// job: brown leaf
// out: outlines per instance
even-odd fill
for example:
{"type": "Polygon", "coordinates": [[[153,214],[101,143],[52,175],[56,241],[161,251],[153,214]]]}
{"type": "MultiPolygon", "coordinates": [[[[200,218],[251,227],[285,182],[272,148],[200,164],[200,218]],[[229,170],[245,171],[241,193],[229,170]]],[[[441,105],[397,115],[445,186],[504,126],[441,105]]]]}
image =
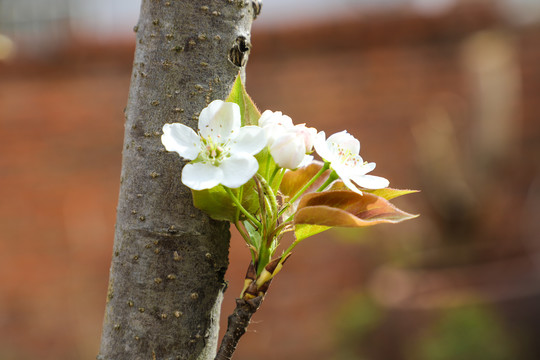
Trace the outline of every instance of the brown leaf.
{"type": "MultiPolygon", "coordinates": [[[[321,170],[324,164],[319,161],[314,161],[306,167],[303,167],[293,171],[287,171],[284,176],[280,186],[280,190],[282,194],[288,197],[292,197],[321,170]]],[[[326,180],[331,172],[331,170],[328,170],[320,176],[308,189],[304,194],[316,191],[326,180]]]]}
{"type": "Polygon", "coordinates": [[[413,218],[417,216],[405,212],[399,209],[385,199],[381,197],[368,193],[361,195],[351,191],[326,191],[328,192],[306,194],[302,198],[297,208],[297,212],[294,220],[296,224],[306,224],[327,226],[332,227],[336,226],[345,227],[360,227],[373,225],[381,223],[396,223],[413,218]]]}

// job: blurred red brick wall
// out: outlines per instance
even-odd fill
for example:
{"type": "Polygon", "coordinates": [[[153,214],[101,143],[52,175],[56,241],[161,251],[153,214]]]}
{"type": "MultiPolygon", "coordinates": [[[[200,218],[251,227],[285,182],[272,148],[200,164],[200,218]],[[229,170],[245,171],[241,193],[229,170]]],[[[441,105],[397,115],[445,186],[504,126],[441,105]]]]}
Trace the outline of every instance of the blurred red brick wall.
{"type": "Polygon", "coordinates": [[[102,317],[104,293],[107,281],[113,233],[122,145],[123,121],[122,110],[127,98],[132,46],[121,48],[78,47],[40,62],[2,64],[0,68],[0,147],[2,154],[0,161],[2,172],[0,176],[0,273],[2,288],[0,296],[0,359],[83,359],[96,352],[97,330],[102,317]]]}
{"type": "MultiPolygon", "coordinates": [[[[61,52],[42,60],[20,60],[0,65],[0,281],[0,359],[90,359],[97,354],[112,246],[123,134],[123,109],[127,100],[133,45],[74,43],[61,52]]],[[[522,82],[520,147],[523,164],[517,167],[518,176],[512,178],[518,199],[523,200],[539,164],[540,112],[540,27],[510,29],[495,13],[481,9],[463,9],[436,19],[397,15],[253,34],[253,47],[248,69],[248,90],[261,109],[281,110],[298,123],[305,122],[329,134],[346,128],[361,140],[363,157],[378,164],[375,174],[387,177],[395,187],[423,188],[416,164],[416,145],[410,129],[425,113],[427,106],[441,97],[450,98],[466,107],[469,94],[460,58],[463,41],[478,30],[503,27],[515,35],[522,82]]],[[[335,353],[334,315],[342,299],[359,288],[379,263],[387,261],[387,247],[407,247],[406,243],[362,241],[359,245],[336,240],[337,235],[326,235],[302,244],[275,283],[238,351],[237,359],[250,359],[258,348],[258,359],[328,359],[335,353]]],[[[360,233],[363,238],[397,237],[396,232],[419,238],[432,210],[423,194],[399,204],[410,212],[422,212],[425,219],[409,224],[360,233]]],[[[232,238],[231,265],[227,277],[230,282],[223,314],[231,312],[234,297],[239,293],[248,256],[239,238],[232,238]]],[[[504,257],[509,247],[514,255],[529,251],[520,243],[489,250],[498,257],[504,257]]]]}

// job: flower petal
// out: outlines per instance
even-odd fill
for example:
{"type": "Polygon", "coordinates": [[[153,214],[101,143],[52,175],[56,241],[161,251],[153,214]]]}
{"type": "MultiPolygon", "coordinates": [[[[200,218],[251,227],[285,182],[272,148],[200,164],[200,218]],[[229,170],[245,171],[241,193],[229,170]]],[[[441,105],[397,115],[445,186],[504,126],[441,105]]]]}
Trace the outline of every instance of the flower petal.
{"type": "Polygon", "coordinates": [[[272,123],[272,120],[271,120],[274,114],[275,113],[270,110],[265,110],[261,115],[261,116],[258,121],[258,125],[261,127],[267,126],[268,125],[272,123]]]}
{"type": "Polygon", "coordinates": [[[376,164],[377,163],[371,162],[363,165],[363,169],[365,170],[365,173],[368,173],[374,170],[376,166],[376,164]]]}
{"type": "Polygon", "coordinates": [[[191,163],[184,166],[182,173],[182,183],[193,190],[200,190],[213,188],[219,184],[223,178],[223,171],[218,167],[211,165],[213,164],[198,162],[200,163],[191,163]]]}
{"type": "Polygon", "coordinates": [[[301,162],[298,166],[298,168],[300,168],[305,167],[309,165],[314,161],[314,157],[306,154],[301,162]]]}
{"type": "Polygon", "coordinates": [[[327,145],[325,138],[325,131],[321,131],[315,136],[314,141],[314,146],[315,150],[317,153],[323,160],[331,162],[333,159],[327,145]]]}
{"type": "Polygon", "coordinates": [[[359,186],[363,188],[370,189],[380,189],[385,188],[389,186],[389,181],[386,179],[382,177],[370,175],[365,175],[357,177],[352,177],[352,180],[359,186]]]}
{"type": "Polygon", "coordinates": [[[185,125],[179,123],[165,124],[163,127],[163,134],[160,139],[167,150],[176,152],[185,159],[194,160],[198,155],[201,149],[200,147],[201,139],[194,130],[185,125]]]}
{"type": "Polygon", "coordinates": [[[299,136],[303,138],[305,146],[306,151],[304,152],[309,153],[312,151],[313,147],[314,138],[317,134],[317,130],[314,128],[310,127],[306,127],[305,124],[298,124],[300,125],[295,125],[293,129],[295,133],[299,136]]]}
{"type": "Polygon", "coordinates": [[[259,120],[259,126],[265,130],[267,139],[267,145],[270,146],[284,133],[294,128],[292,120],[289,116],[284,115],[280,112],[273,112],[267,109],[261,116],[259,120]]]}
{"type": "Polygon", "coordinates": [[[362,194],[361,190],[359,190],[357,186],[352,182],[351,181],[347,174],[340,173],[340,172],[336,170],[336,172],[340,177],[340,178],[347,188],[359,194],[362,194]],[[347,176],[342,176],[345,175],[347,176]]]}
{"type": "Polygon", "coordinates": [[[341,131],[332,135],[326,140],[328,144],[334,144],[339,145],[342,149],[350,151],[352,155],[358,155],[360,150],[360,142],[356,138],[351,135],[345,130],[341,131]]]}
{"type": "Polygon", "coordinates": [[[237,188],[249,181],[253,175],[257,172],[259,166],[257,160],[251,155],[244,153],[237,153],[232,155],[221,163],[219,167],[222,170],[223,174],[222,184],[230,188],[237,188]]]}
{"type": "Polygon", "coordinates": [[[361,157],[359,157],[359,161],[360,165],[357,165],[349,168],[350,177],[353,178],[362,176],[374,170],[376,166],[377,165],[373,162],[367,163],[362,163],[361,157]]]}
{"type": "Polygon", "coordinates": [[[269,110],[265,110],[262,114],[258,122],[259,126],[263,127],[270,126],[283,126],[287,128],[292,128],[293,124],[292,120],[288,115],[283,115],[281,111],[273,112],[269,110]]]}
{"type": "Polygon", "coordinates": [[[231,134],[239,129],[241,125],[241,118],[240,109],[238,105],[234,103],[221,101],[222,100],[215,100],[201,111],[199,118],[199,131],[204,138],[210,137],[219,143],[224,143],[231,135],[231,134]]]}
{"type": "Polygon", "coordinates": [[[270,152],[274,160],[280,167],[288,169],[297,169],[304,158],[305,154],[305,149],[304,140],[292,132],[283,134],[275,141],[270,148],[270,152]]]}
{"type": "Polygon", "coordinates": [[[267,142],[265,131],[261,128],[257,126],[245,126],[240,128],[236,135],[232,140],[230,144],[230,150],[235,153],[240,152],[247,153],[251,155],[255,155],[259,152],[266,146],[267,142]]]}

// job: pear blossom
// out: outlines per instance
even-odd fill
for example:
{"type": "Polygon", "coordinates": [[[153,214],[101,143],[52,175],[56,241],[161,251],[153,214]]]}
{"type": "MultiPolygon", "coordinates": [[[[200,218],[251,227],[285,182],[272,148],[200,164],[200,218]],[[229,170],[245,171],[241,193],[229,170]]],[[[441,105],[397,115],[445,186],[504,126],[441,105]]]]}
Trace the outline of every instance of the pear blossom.
{"type": "Polygon", "coordinates": [[[315,128],[307,127],[304,124],[294,125],[294,131],[297,135],[303,139],[305,147],[305,151],[307,155],[313,151],[314,140],[316,135],[317,135],[317,131],[315,128]]]}
{"type": "Polygon", "coordinates": [[[292,120],[289,116],[283,115],[281,111],[274,112],[270,110],[265,110],[262,114],[258,122],[259,126],[265,129],[268,138],[269,144],[277,137],[279,137],[280,133],[283,129],[289,129],[294,127],[292,120]]]}
{"type": "Polygon", "coordinates": [[[184,166],[182,173],[182,181],[185,185],[194,190],[210,189],[220,184],[230,188],[237,188],[244,184],[257,172],[259,165],[254,156],[266,146],[266,136],[264,130],[257,126],[247,126],[241,127],[241,115],[239,106],[234,103],[215,100],[200,112],[197,132],[185,125],[178,123],[164,125],[161,140],[167,151],[177,152],[181,157],[192,161],[184,166]]]}
{"type": "Polygon", "coordinates": [[[330,167],[334,170],[348,188],[353,191],[362,194],[356,185],[363,188],[370,189],[379,189],[388,187],[389,181],[382,177],[366,174],[375,169],[376,164],[372,162],[371,163],[365,162],[359,154],[360,148],[360,142],[345,130],[332,135],[325,140],[325,135],[324,131],[319,132],[315,139],[314,146],[316,151],[325,161],[330,163],[330,167]]]}
{"type": "Polygon", "coordinates": [[[268,140],[268,147],[272,157],[278,166],[288,169],[295,169],[302,166],[306,166],[312,161],[313,157],[308,154],[312,152],[314,138],[317,132],[317,129],[305,127],[306,124],[294,125],[290,117],[279,112],[273,112],[267,109],[261,116],[259,120],[259,126],[265,130],[268,140]]]}

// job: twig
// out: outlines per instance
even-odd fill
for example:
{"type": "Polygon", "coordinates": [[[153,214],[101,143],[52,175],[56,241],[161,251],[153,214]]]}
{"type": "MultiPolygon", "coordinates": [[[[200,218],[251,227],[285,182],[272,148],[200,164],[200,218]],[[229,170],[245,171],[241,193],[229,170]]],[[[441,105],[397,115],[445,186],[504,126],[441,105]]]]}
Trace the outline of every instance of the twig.
{"type": "Polygon", "coordinates": [[[240,299],[236,299],[236,307],[232,314],[228,318],[228,324],[226,333],[224,335],[217,354],[214,360],[231,360],[234,352],[240,339],[246,331],[252,316],[257,311],[263,300],[263,296],[258,296],[250,300],[240,299]]]}

